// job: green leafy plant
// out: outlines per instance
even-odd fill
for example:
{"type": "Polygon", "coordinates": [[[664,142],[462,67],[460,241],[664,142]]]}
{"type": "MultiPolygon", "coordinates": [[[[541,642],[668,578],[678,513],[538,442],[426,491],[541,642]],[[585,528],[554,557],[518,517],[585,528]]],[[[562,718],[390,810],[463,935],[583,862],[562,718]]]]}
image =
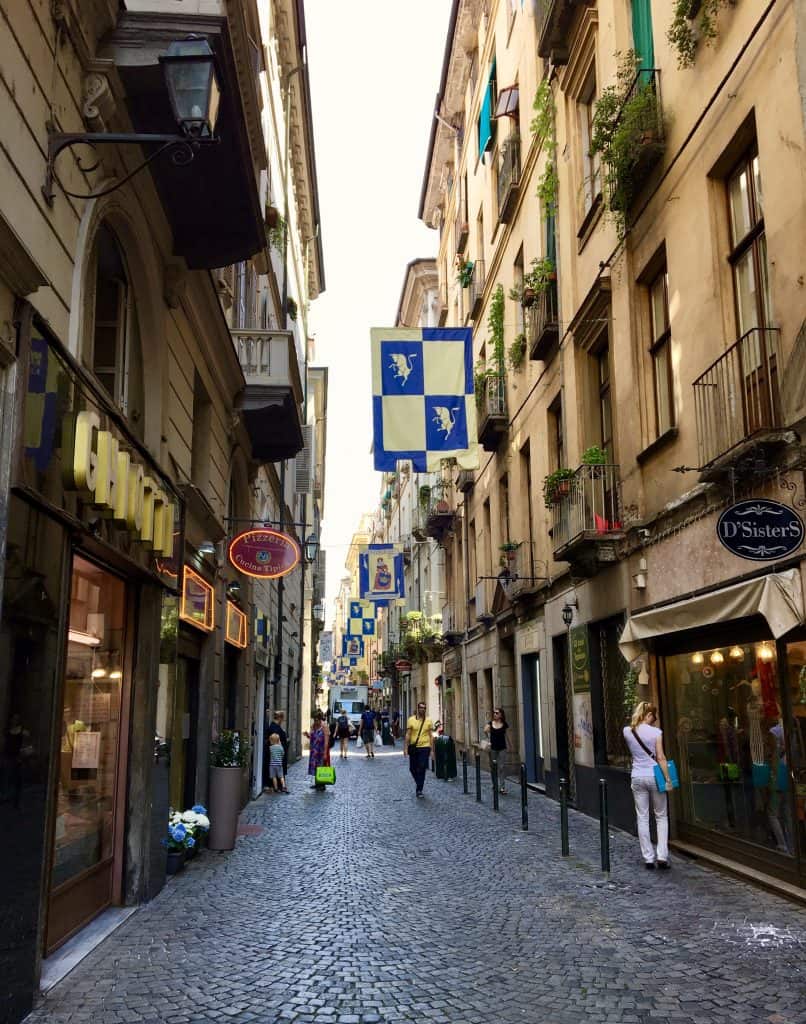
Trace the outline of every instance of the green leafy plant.
{"type": "Polygon", "coordinates": [[[544,219],[556,213],[557,203],[556,140],[555,127],[555,107],[553,94],[548,78],[543,78],[538,86],[533,103],[534,116],[529,126],[534,136],[539,139],[546,154],[546,163],[543,171],[538,180],[537,193],[540,200],[544,219]]]}
{"type": "Polygon", "coordinates": [[[513,552],[518,550],[521,546],[521,542],[511,541],[506,541],[499,546],[499,550],[503,552],[513,552]]]}
{"type": "Polygon", "coordinates": [[[285,240],[286,224],[285,220],[278,210],[274,226],[269,228],[268,235],[270,245],[276,250],[281,253],[283,250],[285,240]]]}
{"type": "Polygon", "coordinates": [[[211,746],[210,755],[210,766],[215,767],[233,767],[242,768],[246,766],[250,747],[248,742],[236,731],[224,730],[211,746]]]}
{"type": "Polygon", "coordinates": [[[296,302],[290,295],[287,299],[287,310],[289,318],[293,321],[296,321],[298,313],[298,307],[296,302]]]}
{"type": "Polygon", "coordinates": [[[507,351],[507,363],[512,370],[516,370],[520,368],[524,361],[526,353],[526,337],[524,333],[519,333],[514,340],[507,351]]]}
{"type": "Polygon", "coordinates": [[[622,705],[624,722],[629,722],[634,708],[637,702],[637,688],[639,684],[639,674],[638,669],[634,667],[630,667],[626,673],[623,682],[623,701],[622,705]]]}
{"type": "Polygon", "coordinates": [[[545,293],[556,278],[556,269],[554,261],[547,257],[532,259],[530,271],[524,275],[522,284],[510,289],[509,297],[516,301],[521,301],[523,305],[528,306],[532,305],[538,295],[545,293]]]}
{"type": "Polygon", "coordinates": [[[491,336],[493,357],[498,374],[503,374],[505,357],[504,344],[504,321],[505,299],[503,286],[499,284],[496,288],[490,302],[487,324],[491,336]]]}
{"type": "Polygon", "coordinates": [[[575,475],[575,471],[567,467],[561,467],[546,476],[543,483],[543,493],[544,501],[547,506],[553,505],[563,493],[567,493],[567,487],[565,482],[573,479],[575,475]]]}
{"type": "Polygon", "coordinates": [[[460,260],[457,261],[457,280],[462,288],[466,288],[470,286],[473,278],[474,262],[469,260],[460,260]]]}
{"type": "Polygon", "coordinates": [[[431,497],[431,487],[427,485],[424,485],[419,488],[419,495],[418,495],[420,507],[425,511],[429,508],[431,497]]]}
{"type": "Polygon", "coordinates": [[[596,465],[606,465],[608,462],[608,457],[606,451],[596,444],[586,449],[583,453],[581,459],[582,464],[591,466],[596,465]]]}
{"type": "Polygon", "coordinates": [[[615,217],[621,238],[625,234],[627,214],[643,182],[645,175],[662,151],[662,127],[659,104],[653,78],[640,76],[634,50],[623,54],[617,52],[618,68],[616,83],[605,88],[595,104],[591,137],[591,154],[599,153],[602,157],[605,201],[609,212],[615,217]]]}
{"type": "Polygon", "coordinates": [[[721,8],[731,5],[732,0],[675,0],[672,20],[667,31],[667,39],[677,55],[678,65],[681,69],[690,68],[694,64],[698,47],[701,41],[708,45],[712,45],[717,35],[716,20],[721,8]]]}

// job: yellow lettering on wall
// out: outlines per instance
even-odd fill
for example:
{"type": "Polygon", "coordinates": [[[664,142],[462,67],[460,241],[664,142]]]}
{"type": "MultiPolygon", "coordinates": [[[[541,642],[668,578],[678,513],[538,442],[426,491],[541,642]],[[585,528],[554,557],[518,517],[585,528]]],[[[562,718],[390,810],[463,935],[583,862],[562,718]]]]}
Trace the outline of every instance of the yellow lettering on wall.
{"type": "Polygon", "coordinates": [[[163,517],[163,513],[166,497],[161,489],[155,488],[153,495],[153,531],[152,544],[153,548],[156,553],[161,553],[162,546],[163,517]]]}
{"type": "Polygon", "coordinates": [[[161,543],[159,549],[160,553],[166,557],[172,557],[174,552],[174,530],[175,504],[166,500],[162,507],[161,517],[162,521],[162,530],[161,543]]]}
{"type": "Polygon", "coordinates": [[[97,436],[97,467],[95,487],[95,506],[115,511],[118,474],[119,442],[109,431],[100,431],[97,436]]]}
{"type": "Polygon", "coordinates": [[[116,521],[123,525],[127,523],[128,506],[130,487],[129,477],[131,462],[129,453],[119,451],[117,463],[117,490],[113,516],[116,521]]]}
{"type": "Polygon", "coordinates": [[[81,411],[76,418],[75,439],[73,465],[73,476],[76,488],[91,493],[95,490],[97,458],[94,448],[95,435],[100,428],[100,420],[98,414],[93,411],[81,411]]]}
{"type": "Polygon", "coordinates": [[[130,466],[128,475],[129,483],[129,490],[126,515],[126,526],[139,537],[142,526],[144,480],[143,467],[139,465],[130,466]]]}
{"type": "Polygon", "coordinates": [[[154,524],[155,496],[156,486],[154,480],[148,476],[143,477],[143,498],[142,521],[140,536],[141,541],[147,544],[152,545],[154,537],[154,524]]]}

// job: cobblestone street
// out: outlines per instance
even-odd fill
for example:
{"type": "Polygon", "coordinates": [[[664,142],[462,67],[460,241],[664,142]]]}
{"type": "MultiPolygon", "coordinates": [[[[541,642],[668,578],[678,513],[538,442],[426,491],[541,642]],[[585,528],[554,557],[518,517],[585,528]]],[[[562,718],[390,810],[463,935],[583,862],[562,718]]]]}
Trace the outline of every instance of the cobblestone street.
{"type": "Polygon", "coordinates": [[[806,910],[678,857],[670,873],[643,871],[636,839],[616,832],[612,841],[612,874],[608,882],[599,871],[598,822],[571,812],[571,858],[561,860],[558,806],[538,794],[529,794],[530,832],[521,832],[519,795],[512,785],[498,816],[490,809],[487,777],[483,805],[462,793],[461,778],[449,784],[428,776],[424,800],[417,801],[405,759],[398,752],[380,754],[373,763],[353,752],[346,764],[337,760],[338,784],[324,795],[309,791],[303,761],[290,770],[291,797],[265,796],[247,808],[235,852],[201,855],[56,986],[28,1020],[32,1024],[63,1022],[299,1022],[358,1024],[417,1020],[450,1024],[678,1024],[799,1024],[806,1021],[806,910]]]}

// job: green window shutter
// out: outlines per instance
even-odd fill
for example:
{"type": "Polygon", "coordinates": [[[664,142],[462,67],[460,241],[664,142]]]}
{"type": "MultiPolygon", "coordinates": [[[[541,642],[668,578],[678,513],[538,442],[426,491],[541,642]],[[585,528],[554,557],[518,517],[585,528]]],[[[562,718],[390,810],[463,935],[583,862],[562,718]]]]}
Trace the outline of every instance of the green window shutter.
{"type": "Polygon", "coordinates": [[[636,56],[640,61],[639,68],[642,70],[654,68],[654,47],[652,25],[651,0],[632,0],[632,11],[633,45],[636,56]]]}
{"type": "Polygon", "coordinates": [[[493,124],[492,115],[493,97],[497,62],[493,61],[479,116],[479,155],[481,156],[491,147],[493,139],[493,124]]]}

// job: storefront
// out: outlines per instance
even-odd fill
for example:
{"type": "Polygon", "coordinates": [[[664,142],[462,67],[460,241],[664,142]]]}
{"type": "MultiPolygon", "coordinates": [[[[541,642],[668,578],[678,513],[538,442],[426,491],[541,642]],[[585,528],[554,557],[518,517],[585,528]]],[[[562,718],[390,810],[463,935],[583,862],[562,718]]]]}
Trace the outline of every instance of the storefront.
{"type": "Polygon", "coordinates": [[[800,569],[772,573],[634,616],[625,631],[624,642],[628,656],[636,655],[639,641],[651,649],[658,668],[660,711],[667,753],[676,759],[681,785],[673,806],[676,840],[801,886],[806,885],[806,638],[800,569]]]}
{"type": "Polygon", "coordinates": [[[155,784],[161,768],[155,766],[156,677],[162,673],[164,616],[176,599],[160,561],[172,558],[179,533],[181,502],[100,389],[35,322],[23,348],[25,382],[20,438],[14,457],[0,642],[0,713],[4,731],[0,828],[15,840],[8,886],[0,901],[18,907],[9,941],[19,952],[21,970],[33,975],[39,955],[51,952],[107,906],[146,899],[165,882],[154,869],[161,833],[156,829],[155,784]]]}

